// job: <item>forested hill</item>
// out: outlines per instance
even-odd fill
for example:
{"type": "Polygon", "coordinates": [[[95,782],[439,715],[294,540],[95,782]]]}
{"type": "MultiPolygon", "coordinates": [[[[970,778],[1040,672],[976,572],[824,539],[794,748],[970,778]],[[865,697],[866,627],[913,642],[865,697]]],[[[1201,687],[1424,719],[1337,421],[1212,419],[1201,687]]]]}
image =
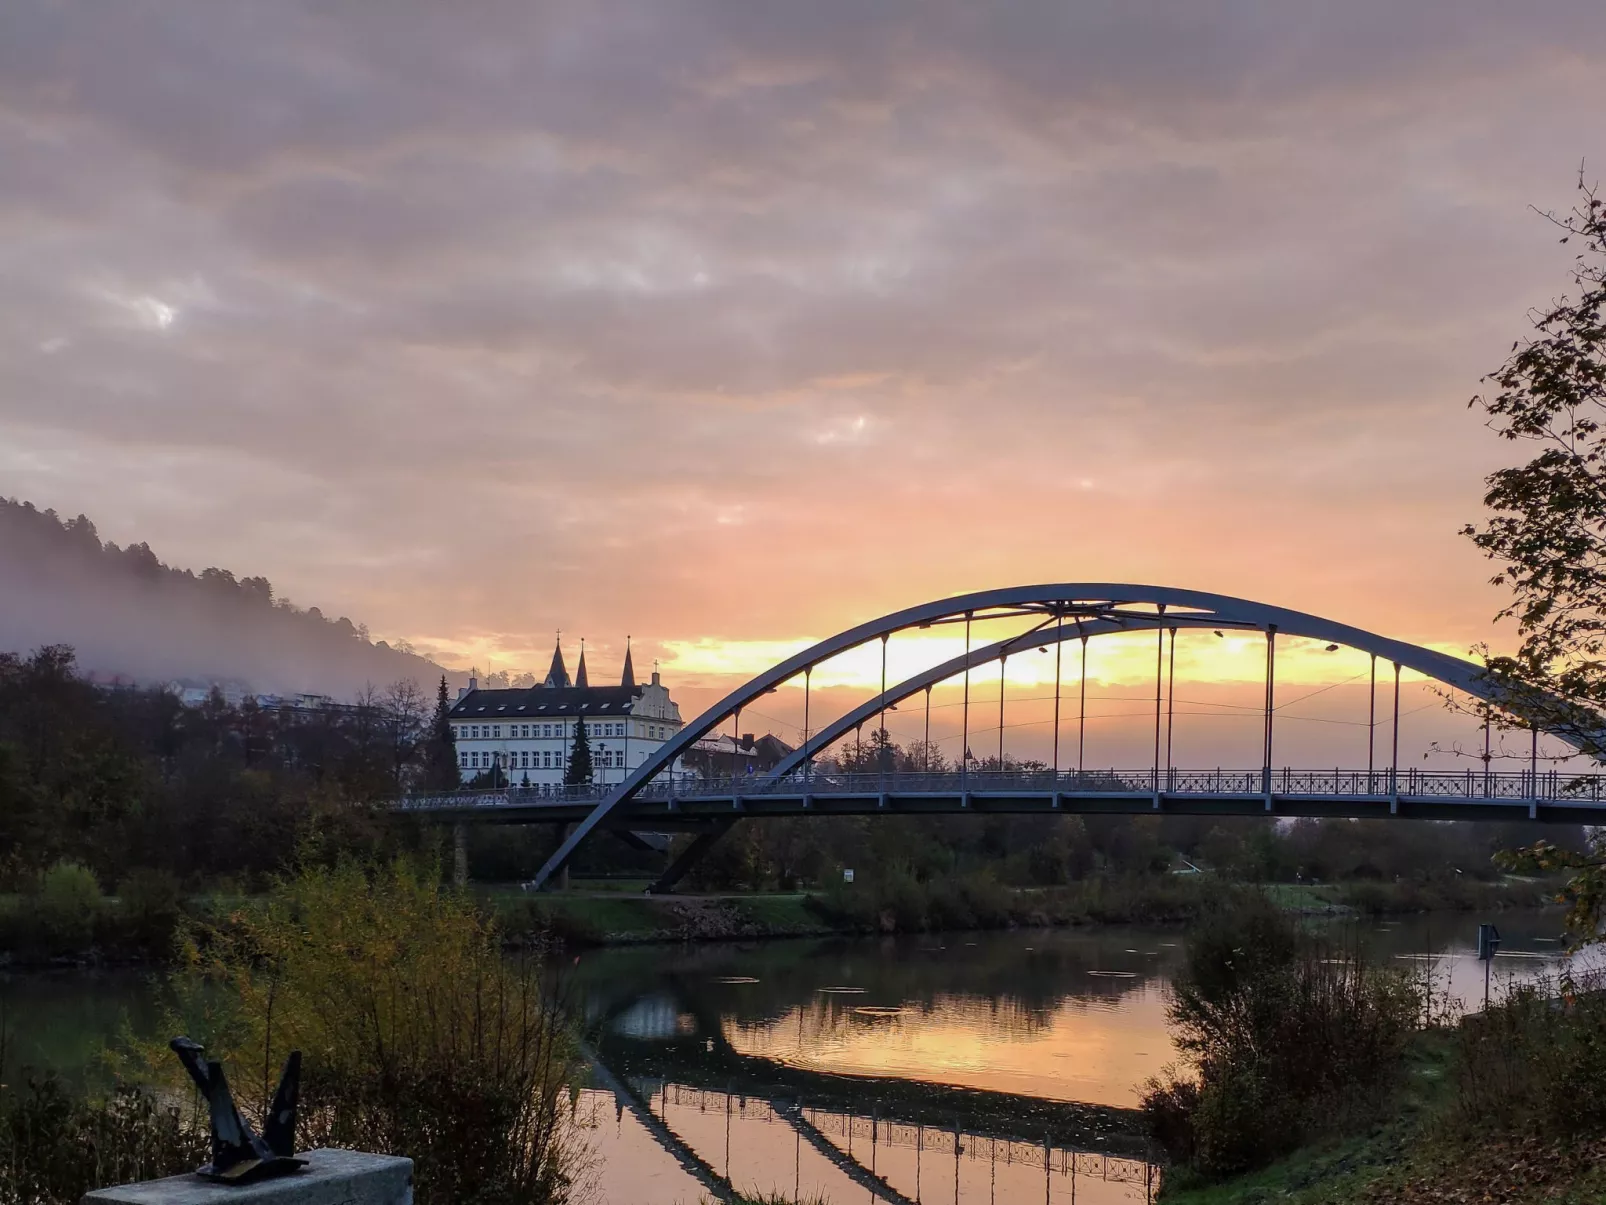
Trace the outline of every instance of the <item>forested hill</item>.
{"type": "MultiPolygon", "coordinates": [[[[407,649],[370,641],[365,629],[345,617],[326,619],[316,607],[303,610],[275,597],[270,581],[211,567],[198,573],[164,565],[144,542],[123,548],[100,539],[93,523],[83,516],[63,521],[51,510],[40,511],[30,503],[0,498],[0,651],[24,652],[49,643],[73,645],[81,668],[96,677],[123,676],[145,683],[235,681],[259,693],[315,692],[348,699],[370,684],[379,688],[409,678],[427,689],[446,670],[407,649]]],[[[446,672],[452,685],[465,676],[446,672]]]]}

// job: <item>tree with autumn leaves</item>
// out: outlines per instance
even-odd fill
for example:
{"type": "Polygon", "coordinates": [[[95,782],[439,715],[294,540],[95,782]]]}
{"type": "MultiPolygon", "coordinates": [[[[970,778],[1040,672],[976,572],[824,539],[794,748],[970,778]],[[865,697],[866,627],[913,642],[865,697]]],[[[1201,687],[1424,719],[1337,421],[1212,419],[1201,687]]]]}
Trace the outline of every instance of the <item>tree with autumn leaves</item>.
{"type": "MultiPolygon", "coordinates": [[[[1561,243],[1577,249],[1571,271],[1573,291],[1532,316],[1535,333],[1514,343],[1506,362],[1484,381],[1491,388],[1470,401],[1500,437],[1534,449],[1528,462],[1499,470],[1487,477],[1489,516],[1463,531],[1499,567],[1492,580],[1513,596],[1498,618],[1516,620],[1521,643],[1514,653],[1486,659],[1507,723],[1554,733],[1596,759],[1606,761],[1606,202],[1580,172],[1577,204],[1568,213],[1543,215],[1560,229],[1561,243]]],[[[1564,851],[1545,841],[1502,857],[1509,868],[1574,872],[1567,890],[1569,925],[1582,941],[1600,941],[1606,912],[1606,841],[1598,837],[1589,852],[1564,851]]]]}

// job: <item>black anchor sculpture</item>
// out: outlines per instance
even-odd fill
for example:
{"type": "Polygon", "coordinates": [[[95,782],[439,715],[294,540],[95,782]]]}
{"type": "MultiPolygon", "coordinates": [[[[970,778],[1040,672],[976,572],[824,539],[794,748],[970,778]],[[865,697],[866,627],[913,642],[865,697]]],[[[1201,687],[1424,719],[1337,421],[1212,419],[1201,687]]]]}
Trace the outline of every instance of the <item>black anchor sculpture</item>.
{"type": "Polygon", "coordinates": [[[288,1056],[260,1138],[238,1111],[220,1063],[203,1059],[204,1046],[180,1035],[169,1044],[208,1102],[213,1160],[196,1171],[198,1175],[227,1184],[244,1184],[292,1172],[304,1167],[307,1160],[294,1158],[294,1137],[300,1077],[300,1051],[294,1051],[288,1056]]]}

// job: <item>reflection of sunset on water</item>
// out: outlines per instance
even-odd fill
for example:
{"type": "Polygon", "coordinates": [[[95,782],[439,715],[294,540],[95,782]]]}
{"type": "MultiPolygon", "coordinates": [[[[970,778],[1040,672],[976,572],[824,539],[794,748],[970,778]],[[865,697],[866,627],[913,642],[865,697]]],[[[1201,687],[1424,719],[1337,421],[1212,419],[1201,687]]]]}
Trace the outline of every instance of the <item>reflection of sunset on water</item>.
{"type": "Polygon", "coordinates": [[[1137,1102],[1136,1086],[1174,1057],[1164,1033],[1164,989],[1156,979],[1123,994],[1119,1002],[1073,996],[1044,1013],[1029,1013],[1010,1002],[942,995],[928,1008],[907,1007],[895,1016],[866,1016],[863,1010],[812,1003],[796,1007],[779,1020],[765,1024],[731,1024],[726,1028],[731,1043],[740,1053],[774,1058],[810,1070],[916,1078],[976,1088],[1044,1096],[1051,1099],[1131,1106],[1137,1102]]]}

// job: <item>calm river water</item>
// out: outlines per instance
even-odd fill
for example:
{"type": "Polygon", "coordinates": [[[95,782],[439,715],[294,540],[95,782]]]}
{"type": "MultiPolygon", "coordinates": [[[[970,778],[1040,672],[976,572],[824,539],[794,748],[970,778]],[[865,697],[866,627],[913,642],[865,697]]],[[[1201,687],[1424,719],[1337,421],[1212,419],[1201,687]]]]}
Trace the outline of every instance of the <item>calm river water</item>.
{"type": "MultiPolygon", "coordinates": [[[[875,939],[841,939],[603,950],[581,956],[569,985],[586,1016],[599,1068],[595,1086],[581,1093],[577,1115],[596,1152],[596,1199],[615,1205],[675,1205],[712,1197],[708,1177],[726,1177],[742,1190],[823,1195],[830,1202],[918,1201],[935,1205],[999,1202],[1145,1202],[1158,1184],[1141,1144],[1114,1113],[1071,1125],[1072,1102],[1130,1109],[1143,1082],[1175,1057],[1165,1027],[1166,985],[1183,952],[1178,930],[1108,928],[875,939]]],[[[158,1023],[157,988],[141,975],[76,973],[0,977],[11,1064],[49,1065],[70,1076],[97,1075],[97,1051],[126,1025],[148,1032],[158,1023]]],[[[1473,958],[1475,918],[1433,916],[1347,926],[1382,957],[1416,961],[1431,969],[1437,991],[1479,1006],[1484,970],[1473,958]]],[[[1563,954],[1556,914],[1498,917],[1504,943],[1494,966],[1494,987],[1556,969],[1563,954]]]]}

